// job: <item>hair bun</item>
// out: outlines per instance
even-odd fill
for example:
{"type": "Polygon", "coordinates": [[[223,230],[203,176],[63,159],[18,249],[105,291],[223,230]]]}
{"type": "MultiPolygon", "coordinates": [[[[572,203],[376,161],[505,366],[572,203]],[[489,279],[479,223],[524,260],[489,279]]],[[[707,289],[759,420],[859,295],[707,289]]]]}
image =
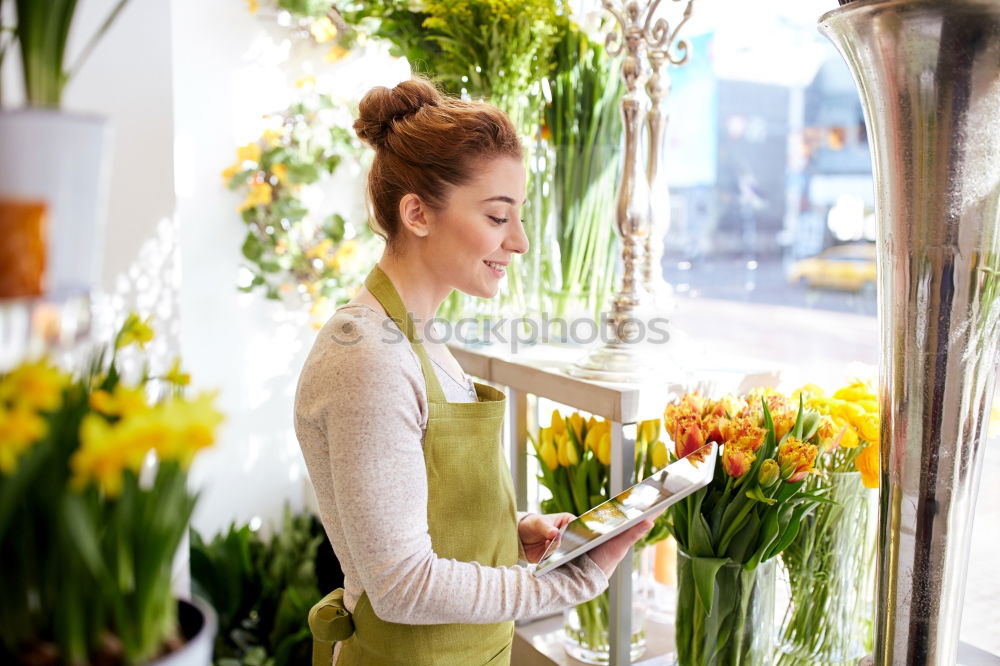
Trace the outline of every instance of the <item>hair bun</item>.
{"type": "Polygon", "coordinates": [[[415,78],[400,83],[392,89],[381,86],[369,90],[362,99],[359,105],[359,116],[353,126],[359,138],[375,148],[383,147],[394,122],[407,118],[426,106],[437,106],[443,97],[431,82],[423,79],[415,78]]]}

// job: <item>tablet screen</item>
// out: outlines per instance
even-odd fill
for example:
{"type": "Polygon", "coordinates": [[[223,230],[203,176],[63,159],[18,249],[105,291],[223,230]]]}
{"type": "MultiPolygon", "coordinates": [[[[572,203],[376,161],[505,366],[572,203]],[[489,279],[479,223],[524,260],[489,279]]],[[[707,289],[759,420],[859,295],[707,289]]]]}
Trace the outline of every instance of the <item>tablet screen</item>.
{"type": "Polygon", "coordinates": [[[657,514],[667,507],[708,484],[714,473],[717,448],[715,444],[708,444],[688,456],[669,465],[611,499],[591,509],[564,526],[559,537],[552,542],[535,570],[535,575],[539,575],[575,558],[641,521],[648,516],[657,514]]]}

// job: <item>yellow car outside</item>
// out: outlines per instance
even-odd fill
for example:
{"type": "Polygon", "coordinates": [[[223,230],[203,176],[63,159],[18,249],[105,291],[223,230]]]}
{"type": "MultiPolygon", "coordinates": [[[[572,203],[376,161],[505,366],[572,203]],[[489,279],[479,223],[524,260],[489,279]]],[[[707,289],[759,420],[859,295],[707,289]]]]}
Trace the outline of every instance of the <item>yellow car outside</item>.
{"type": "Polygon", "coordinates": [[[876,256],[874,243],[855,243],[835,246],[827,249],[815,256],[796,261],[790,268],[788,276],[789,282],[803,284],[811,289],[817,287],[851,291],[874,290],[876,283],[876,256]]]}

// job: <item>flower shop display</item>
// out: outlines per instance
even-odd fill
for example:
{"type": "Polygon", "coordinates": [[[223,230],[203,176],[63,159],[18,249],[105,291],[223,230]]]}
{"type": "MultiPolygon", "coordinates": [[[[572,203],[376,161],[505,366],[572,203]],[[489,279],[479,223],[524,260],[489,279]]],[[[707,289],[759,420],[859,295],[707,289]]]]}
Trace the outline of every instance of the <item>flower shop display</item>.
{"type": "Polygon", "coordinates": [[[827,396],[818,386],[806,386],[798,392],[807,407],[822,415],[819,433],[825,447],[805,485],[806,491],[821,493],[834,504],[822,504],[803,519],[798,534],[780,557],[788,574],[791,597],[783,622],[780,650],[790,663],[852,663],[866,654],[871,646],[871,597],[874,580],[874,523],[869,519],[872,505],[870,489],[878,486],[878,440],[880,429],[877,401],[871,387],[859,380],[827,396]]]}
{"type": "Polygon", "coordinates": [[[613,226],[607,223],[612,218],[619,169],[618,158],[621,130],[621,113],[619,104],[624,88],[605,49],[575,23],[567,18],[554,51],[555,65],[545,81],[547,102],[544,106],[542,136],[546,168],[541,174],[543,195],[538,208],[541,219],[534,225],[532,243],[540,264],[540,281],[546,292],[541,300],[547,310],[559,317],[581,311],[598,317],[612,291],[617,247],[613,226]]]}
{"type": "Polygon", "coordinates": [[[320,590],[341,586],[343,576],[319,519],[308,513],[294,513],[286,506],[282,523],[276,533],[266,538],[246,525],[234,526],[206,541],[196,530],[191,533],[191,572],[193,593],[211,603],[218,613],[219,628],[214,647],[214,663],[220,666],[295,666],[310,662],[312,640],[307,621],[310,607],[322,597],[320,590]]]}
{"type": "Polygon", "coordinates": [[[303,98],[281,113],[271,116],[261,138],[238,148],[236,161],[221,174],[228,187],[245,195],[239,210],[248,230],[241,249],[250,274],[241,288],[246,291],[262,290],[266,297],[308,306],[315,320],[323,322],[333,308],[349,300],[363,280],[366,271],[375,260],[377,243],[367,226],[349,221],[327,201],[323,191],[345,159],[358,164],[362,154],[358,140],[346,126],[349,116],[344,103],[315,90],[313,81],[302,80],[303,98]]]}
{"type": "Polygon", "coordinates": [[[675,630],[679,666],[750,666],[770,663],[773,635],[774,560],[794,539],[805,516],[826,499],[806,490],[806,478],[812,471],[822,443],[820,415],[775,392],[758,391],[741,400],[730,396],[711,401],[694,392],[667,406],[663,423],[674,444],[671,459],[679,459],[710,441],[723,445],[712,484],[668,509],[671,531],[678,544],[678,595],[675,630]]]}
{"type": "MultiPolygon", "coordinates": [[[[216,395],[209,391],[185,398],[184,387],[190,380],[177,361],[169,368],[150,368],[140,351],[154,334],[146,322],[130,314],[108,347],[98,349],[82,372],[70,374],[43,358],[25,361],[0,378],[0,563],[4,579],[0,605],[0,660],[5,664],[145,663],[184,647],[178,631],[178,603],[171,592],[171,565],[186,530],[197,496],[187,488],[187,470],[195,454],[212,444],[222,416],[214,405],[216,395]]],[[[206,632],[212,628],[203,616],[201,625],[206,632]]]]}
{"type": "MultiPolygon", "coordinates": [[[[0,65],[6,53],[18,51],[20,70],[14,74],[23,82],[24,108],[0,110],[0,151],[9,167],[0,169],[0,209],[25,204],[44,205],[44,271],[42,291],[46,297],[57,301],[87,296],[99,278],[110,172],[110,126],[106,118],[61,110],[62,93],[127,4],[127,0],[118,0],[83,44],[74,62],[67,63],[66,45],[76,17],[76,0],[36,2],[29,0],[0,0],[0,65]],[[13,18],[13,24],[2,24],[7,17],[13,18]]],[[[23,240],[16,237],[0,239],[5,246],[23,240]]]]}
{"type": "MultiPolygon", "coordinates": [[[[540,502],[542,513],[566,512],[579,516],[610,497],[611,434],[610,422],[592,417],[586,420],[578,411],[564,418],[557,409],[552,415],[550,426],[539,429],[538,436],[532,440],[539,465],[539,481],[552,495],[540,502]]],[[[608,591],[594,599],[569,609],[564,614],[565,649],[574,658],[590,663],[608,663],[610,651],[608,591]]],[[[637,424],[636,455],[633,480],[638,482],[667,464],[666,446],[659,438],[659,419],[637,424]]],[[[644,609],[642,604],[634,603],[632,609],[631,655],[635,658],[642,654],[645,647],[644,609]]],[[[663,517],[636,547],[636,551],[666,537],[667,530],[663,517]]]]}

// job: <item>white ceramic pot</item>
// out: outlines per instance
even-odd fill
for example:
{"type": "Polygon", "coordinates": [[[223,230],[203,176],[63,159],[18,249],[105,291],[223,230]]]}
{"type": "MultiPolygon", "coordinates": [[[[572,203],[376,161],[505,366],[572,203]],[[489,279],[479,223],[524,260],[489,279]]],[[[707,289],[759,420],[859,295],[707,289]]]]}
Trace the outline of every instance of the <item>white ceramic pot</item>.
{"type": "Polygon", "coordinates": [[[182,635],[187,641],[182,648],[151,663],[147,666],[211,666],[212,662],[215,637],[217,632],[217,615],[210,605],[198,598],[191,601],[179,600],[178,620],[182,635]]]}
{"type": "Polygon", "coordinates": [[[47,297],[59,299],[88,292],[99,282],[110,174],[111,132],[108,120],[97,116],[42,109],[26,109],[0,112],[0,198],[44,202],[47,208],[45,292],[47,297]]]}

